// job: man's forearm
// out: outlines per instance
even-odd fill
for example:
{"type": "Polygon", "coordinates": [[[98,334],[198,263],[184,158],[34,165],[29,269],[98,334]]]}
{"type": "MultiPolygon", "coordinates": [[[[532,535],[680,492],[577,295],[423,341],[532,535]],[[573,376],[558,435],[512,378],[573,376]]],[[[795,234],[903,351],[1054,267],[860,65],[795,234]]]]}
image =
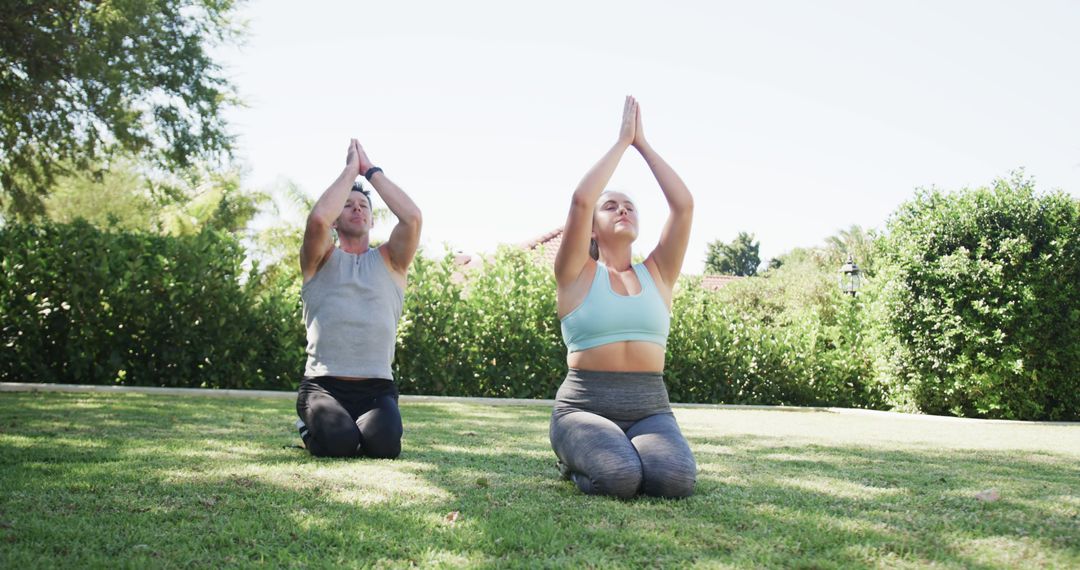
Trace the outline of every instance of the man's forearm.
{"type": "Polygon", "coordinates": [[[383,201],[401,223],[412,224],[420,221],[420,211],[418,207],[406,193],[386,176],[383,172],[379,171],[372,175],[370,182],[383,201]]]}
{"type": "Polygon", "coordinates": [[[355,167],[347,165],[336,180],[327,188],[317,201],[311,212],[311,216],[316,218],[328,226],[333,223],[342,210],[348,198],[357,175],[355,167]]]}

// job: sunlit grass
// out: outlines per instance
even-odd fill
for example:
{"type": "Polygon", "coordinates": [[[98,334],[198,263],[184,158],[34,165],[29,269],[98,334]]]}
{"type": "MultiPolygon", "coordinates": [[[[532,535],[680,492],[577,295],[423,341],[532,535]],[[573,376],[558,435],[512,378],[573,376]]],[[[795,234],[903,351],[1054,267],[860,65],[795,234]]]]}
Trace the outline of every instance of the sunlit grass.
{"type": "Polygon", "coordinates": [[[547,438],[548,408],[450,403],[404,403],[405,434],[403,456],[396,461],[313,459],[297,446],[291,401],[110,394],[0,393],[0,567],[297,566],[681,567],[1080,567],[1080,426],[935,420],[897,416],[751,410],[677,409],[677,416],[697,456],[700,474],[696,496],[680,501],[649,499],[622,501],[580,495],[571,484],[558,478],[547,438]],[[997,488],[998,501],[978,501],[976,492],[997,488]]]}

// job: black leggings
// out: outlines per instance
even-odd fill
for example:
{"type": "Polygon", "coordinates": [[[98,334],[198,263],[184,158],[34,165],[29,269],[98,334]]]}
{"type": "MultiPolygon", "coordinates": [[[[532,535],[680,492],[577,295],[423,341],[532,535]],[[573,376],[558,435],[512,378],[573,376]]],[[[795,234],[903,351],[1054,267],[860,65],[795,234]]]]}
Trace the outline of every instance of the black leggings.
{"type": "Polygon", "coordinates": [[[398,391],[394,381],[385,379],[343,380],[331,377],[305,377],[300,384],[296,406],[299,417],[307,426],[310,436],[305,443],[311,454],[316,456],[337,457],[365,456],[377,458],[396,458],[400,454],[403,429],[401,416],[398,407],[398,391]]]}

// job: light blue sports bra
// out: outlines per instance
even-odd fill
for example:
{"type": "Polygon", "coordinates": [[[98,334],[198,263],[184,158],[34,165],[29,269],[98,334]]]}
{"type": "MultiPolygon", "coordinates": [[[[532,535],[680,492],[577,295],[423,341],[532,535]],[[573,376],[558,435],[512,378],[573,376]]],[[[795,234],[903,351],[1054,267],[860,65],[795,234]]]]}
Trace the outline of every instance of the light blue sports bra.
{"type": "Polygon", "coordinates": [[[670,330],[670,314],[647,268],[641,263],[632,266],[642,287],[638,295],[619,295],[612,290],[607,268],[598,262],[595,276],[583,303],[561,319],[561,327],[564,341],[570,353],[620,341],[641,341],[652,342],[664,347],[670,330]]]}

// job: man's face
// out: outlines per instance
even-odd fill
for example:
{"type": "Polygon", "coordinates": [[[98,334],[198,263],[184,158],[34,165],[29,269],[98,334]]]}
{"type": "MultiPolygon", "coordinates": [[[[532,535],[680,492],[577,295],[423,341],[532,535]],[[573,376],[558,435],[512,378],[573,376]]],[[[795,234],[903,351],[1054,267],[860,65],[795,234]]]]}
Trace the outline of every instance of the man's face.
{"type": "Polygon", "coordinates": [[[335,224],[336,231],[348,235],[356,235],[367,233],[373,227],[373,221],[370,202],[366,196],[360,192],[351,192],[335,224]]]}

